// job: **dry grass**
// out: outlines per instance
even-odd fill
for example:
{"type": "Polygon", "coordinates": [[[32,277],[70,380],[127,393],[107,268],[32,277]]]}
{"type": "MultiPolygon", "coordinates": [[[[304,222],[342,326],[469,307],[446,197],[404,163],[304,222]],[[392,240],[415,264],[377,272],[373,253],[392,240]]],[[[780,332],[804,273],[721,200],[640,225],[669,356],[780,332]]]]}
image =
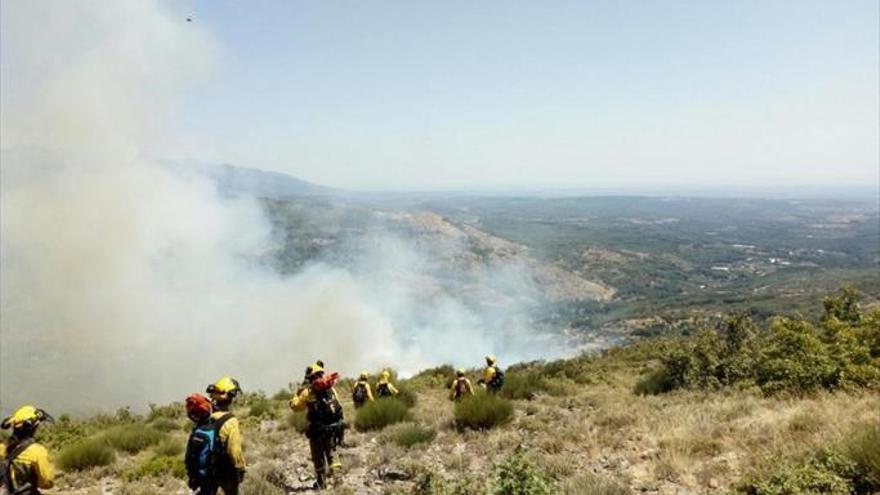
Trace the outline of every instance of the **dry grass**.
{"type": "MultiPolygon", "coordinates": [[[[571,385],[568,396],[539,396],[530,401],[514,401],[515,410],[511,422],[489,431],[457,431],[453,419],[453,404],[447,400],[443,387],[419,389],[419,400],[411,412],[413,420],[436,432],[436,438],[410,450],[382,440],[392,433],[347,431],[347,441],[356,446],[340,451],[348,486],[360,493],[410,493],[416,481],[376,483],[378,470],[391,466],[416,474],[430,473],[451,487],[462,480],[490,480],[494,469],[519,446],[524,446],[533,464],[549,478],[555,480],[563,493],[628,493],[643,489],[665,493],[726,491],[759,469],[782,459],[793,459],[840,440],[867,423],[880,421],[880,394],[875,392],[853,393],[822,393],[802,398],[766,397],[745,389],[710,393],[682,391],[653,396],[636,396],[631,391],[638,374],[623,367],[606,373],[599,385],[571,385]]],[[[246,453],[252,469],[259,471],[270,464],[283,474],[283,482],[293,488],[309,486],[311,469],[306,439],[291,428],[262,428],[260,421],[243,421],[246,453]]],[[[137,465],[137,458],[121,455],[114,470],[100,474],[80,473],[63,475],[64,493],[84,495],[101,484],[100,477],[112,479],[127,465],[137,465]]],[[[148,493],[142,479],[119,493],[148,493]]],[[[176,493],[184,487],[169,478],[160,493],[176,493]]],[[[275,493],[261,480],[259,488],[275,493]]],[[[345,487],[337,487],[337,493],[345,493],[345,487]]],[[[349,421],[355,417],[347,410],[349,421]]]]}

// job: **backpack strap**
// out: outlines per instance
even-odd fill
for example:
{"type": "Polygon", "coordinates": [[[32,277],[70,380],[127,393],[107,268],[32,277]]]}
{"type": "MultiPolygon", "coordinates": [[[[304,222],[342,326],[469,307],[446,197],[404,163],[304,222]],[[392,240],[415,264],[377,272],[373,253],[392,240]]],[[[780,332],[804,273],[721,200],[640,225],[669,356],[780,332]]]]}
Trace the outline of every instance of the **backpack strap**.
{"type": "Polygon", "coordinates": [[[229,412],[228,413],[212,421],[212,425],[218,435],[218,441],[219,439],[219,432],[226,422],[235,417],[233,413],[229,412]]]}
{"type": "Polygon", "coordinates": [[[15,444],[12,449],[7,452],[6,459],[3,460],[2,465],[3,472],[2,475],[4,483],[10,485],[6,487],[9,492],[14,494],[23,493],[31,488],[30,480],[20,487],[13,487],[12,468],[15,459],[24,452],[27,448],[36,443],[33,437],[29,437],[15,444]]]}

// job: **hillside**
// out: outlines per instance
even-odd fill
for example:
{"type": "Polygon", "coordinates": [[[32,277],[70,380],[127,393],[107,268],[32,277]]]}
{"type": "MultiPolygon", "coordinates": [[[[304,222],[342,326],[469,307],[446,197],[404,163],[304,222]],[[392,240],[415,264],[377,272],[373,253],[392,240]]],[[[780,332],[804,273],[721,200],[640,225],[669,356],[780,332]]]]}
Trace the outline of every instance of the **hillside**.
{"type": "MultiPolygon", "coordinates": [[[[852,290],[826,299],[822,322],[780,319],[764,329],[741,317],[730,318],[726,327],[708,330],[686,339],[653,339],[593,356],[509,366],[503,395],[511,400],[513,416],[486,430],[462,428],[445,393],[452,368],[438,367],[399,382],[404,400],[415,403],[406,422],[376,430],[348,429],[347,446],[340,450],[343,468],[331,493],[384,494],[521,494],[728,493],[874,493],[880,486],[880,311],[861,310],[852,290]]],[[[180,404],[152,408],[146,417],[123,411],[82,421],[64,417],[41,432],[44,440],[68,465],[82,458],[83,441],[113,446],[117,453],[107,466],[62,472],[58,492],[75,494],[110,493],[188,493],[180,478],[181,450],[187,426],[180,404]]],[[[286,411],[287,389],[270,397],[258,392],[245,394],[235,411],[243,420],[246,456],[250,466],[243,494],[276,494],[309,491],[312,481],[307,442],[298,431],[303,419],[286,411]]],[[[349,423],[361,423],[352,410],[345,383],[338,385],[349,423]]]]}

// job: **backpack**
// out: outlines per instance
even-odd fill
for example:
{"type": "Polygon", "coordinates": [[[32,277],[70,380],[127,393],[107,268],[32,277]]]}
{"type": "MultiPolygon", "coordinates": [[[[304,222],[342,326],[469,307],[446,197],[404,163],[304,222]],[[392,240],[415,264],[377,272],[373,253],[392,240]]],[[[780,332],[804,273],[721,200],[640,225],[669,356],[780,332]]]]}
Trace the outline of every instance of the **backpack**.
{"type": "Polygon", "coordinates": [[[384,382],[377,384],[377,388],[376,391],[378,396],[383,397],[389,397],[393,395],[390,390],[387,382],[384,382]]]}
{"type": "Polygon", "coordinates": [[[456,380],[455,387],[455,397],[458,398],[463,397],[467,392],[467,383],[466,379],[461,378],[456,380]]]}
{"type": "Polygon", "coordinates": [[[318,391],[313,388],[314,399],[308,403],[307,419],[311,427],[328,426],[335,424],[342,420],[342,407],[332,389],[318,391]]]}
{"type": "Polygon", "coordinates": [[[36,442],[31,436],[15,444],[12,449],[7,452],[6,458],[0,464],[2,471],[0,471],[0,495],[15,495],[31,493],[35,488],[30,481],[25,482],[22,486],[14,487],[12,483],[12,472],[14,460],[30,446],[36,442]]]}
{"type": "Polygon", "coordinates": [[[367,398],[367,387],[366,383],[358,382],[355,386],[354,390],[352,395],[354,403],[359,405],[364,403],[367,398]]]}
{"type": "Polygon", "coordinates": [[[219,437],[220,428],[234,416],[230,413],[217,419],[204,422],[195,426],[191,432],[187,444],[185,456],[185,464],[187,472],[191,480],[201,484],[213,479],[217,473],[220,460],[224,453],[222,443],[219,437]]]}
{"type": "Polygon", "coordinates": [[[487,385],[490,388],[494,390],[500,390],[504,384],[505,376],[504,372],[501,368],[496,366],[494,375],[487,385]]]}

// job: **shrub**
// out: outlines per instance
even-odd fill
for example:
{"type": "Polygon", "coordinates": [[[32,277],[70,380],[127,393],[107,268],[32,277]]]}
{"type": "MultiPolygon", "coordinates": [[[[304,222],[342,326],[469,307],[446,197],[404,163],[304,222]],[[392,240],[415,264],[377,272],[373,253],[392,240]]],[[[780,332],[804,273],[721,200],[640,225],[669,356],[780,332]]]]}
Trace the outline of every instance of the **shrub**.
{"type": "Polygon", "coordinates": [[[58,458],[58,463],[60,467],[66,471],[79,471],[93,467],[110,465],[115,459],[114,451],[102,440],[94,437],[77,441],[62,450],[58,458]]]}
{"type": "Polygon", "coordinates": [[[407,405],[402,401],[395,398],[384,398],[369,402],[357,410],[355,421],[355,425],[357,429],[363,431],[381,429],[386,426],[404,421],[409,418],[409,413],[407,405]]]}
{"type": "Polygon", "coordinates": [[[130,481],[148,477],[158,478],[167,474],[179,479],[185,479],[187,475],[185,465],[182,456],[173,456],[159,455],[150,458],[140,464],[134,469],[125,474],[125,478],[130,481]]]}
{"type": "MultiPolygon", "coordinates": [[[[412,495],[482,495],[487,493],[484,479],[471,478],[465,473],[457,473],[455,481],[447,481],[433,472],[425,472],[416,477],[414,485],[409,492],[403,492],[412,495]]],[[[393,492],[385,491],[386,495],[390,495],[393,492]]]]}
{"type": "Polygon", "coordinates": [[[840,448],[845,455],[854,462],[858,470],[857,476],[854,482],[857,492],[864,493],[880,492],[880,425],[874,425],[844,441],[840,448]]]}
{"type": "Polygon", "coordinates": [[[406,381],[407,385],[410,385],[415,388],[449,388],[456,371],[453,366],[447,364],[432,368],[426,369],[421,371],[417,374],[406,381]]]}
{"type": "Polygon", "coordinates": [[[568,495],[629,495],[631,492],[628,486],[615,479],[589,473],[572,477],[562,482],[560,487],[563,494],[568,495]]]}
{"type": "Polygon", "coordinates": [[[547,388],[545,379],[537,369],[524,369],[521,368],[508,370],[505,375],[505,382],[500,394],[506,398],[511,399],[530,400],[540,393],[545,392],[547,388]]]}
{"type": "Polygon", "coordinates": [[[406,447],[410,447],[420,443],[425,443],[433,441],[437,434],[436,430],[429,427],[413,423],[404,425],[393,432],[392,437],[393,441],[399,445],[406,447]]]}
{"type": "Polygon", "coordinates": [[[241,486],[241,495],[285,495],[285,472],[280,467],[273,465],[264,465],[248,471],[248,474],[241,486]]]}
{"type": "Polygon", "coordinates": [[[88,428],[81,422],[72,420],[69,416],[63,415],[55,422],[42,425],[37,431],[37,439],[52,449],[58,449],[77,441],[88,437],[88,428]]]}
{"type": "Polygon", "coordinates": [[[285,402],[289,401],[292,397],[292,393],[289,389],[282,388],[277,391],[271,398],[272,400],[277,401],[281,401],[285,402]]]}
{"type": "Polygon", "coordinates": [[[285,491],[264,478],[249,475],[241,486],[241,495],[284,495],[285,491]]]}
{"type": "Polygon", "coordinates": [[[121,425],[113,427],[106,432],[103,437],[107,444],[118,450],[133,454],[138,452],[163,440],[168,435],[155,429],[140,423],[134,423],[127,425],[121,425]]]}
{"type": "Polygon", "coordinates": [[[494,494],[499,495],[550,495],[556,492],[551,481],[544,476],[529,462],[521,448],[517,448],[515,452],[496,468],[494,494]]]}
{"type": "Polygon", "coordinates": [[[761,333],[746,315],[730,316],[719,329],[703,328],[694,336],[669,342],[661,354],[661,370],[641,378],[634,391],[643,394],[659,393],[678,388],[710,389],[733,385],[756,385],[766,394],[785,393],[799,395],[821,390],[869,388],[880,388],[880,311],[863,315],[858,304],[858,295],[853,289],[844,289],[840,296],[825,298],[825,315],[818,326],[801,318],[777,318],[771,321],[769,331],[761,333]]]}
{"type": "Polygon", "coordinates": [[[147,416],[147,421],[151,422],[161,418],[178,420],[185,417],[185,408],[183,404],[184,403],[177,402],[163,406],[159,406],[153,403],[149,403],[149,412],[147,416]]]}
{"type": "Polygon", "coordinates": [[[185,445],[182,440],[175,438],[167,438],[156,444],[153,450],[158,456],[177,456],[183,453],[185,445]]]}
{"type": "Polygon", "coordinates": [[[411,408],[415,406],[417,402],[417,396],[413,389],[405,383],[399,383],[397,386],[399,393],[394,397],[398,400],[402,402],[409,408],[411,408]]]}
{"type": "Polygon", "coordinates": [[[300,412],[290,412],[287,417],[287,425],[291,428],[300,433],[304,433],[306,430],[308,424],[305,410],[300,412]]]}
{"type": "Polygon", "coordinates": [[[768,472],[749,482],[744,487],[744,491],[752,495],[781,495],[805,493],[823,493],[839,495],[847,495],[852,493],[851,485],[848,480],[837,474],[832,467],[817,459],[812,459],[808,462],[788,464],[774,467],[772,471],[768,472]]]}
{"type": "Polygon", "coordinates": [[[454,409],[454,416],[456,424],[460,427],[466,427],[474,429],[488,429],[505,423],[511,420],[513,415],[513,406],[510,401],[496,395],[478,391],[475,395],[464,398],[456,403],[454,409]]]}
{"type": "Polygon", "coordinates": [[[649,372],[641,377],[634,386],[633,392],[638,395],[656,395],[674,390],[675,386],[673,379],[669,375],[667,369],[661,368],[649,372]]]}
{"type": "Polygon", "coordinates": [[[190,423],[179,420],[175,420],[170,418],[160,417],[150,422],[149,426],[159,431],[168,432],[185,429],[190,423]]]}
{"type": "Polygon", "coordinates": [[[848,437],[833,448],[826,448],[805,457],[799,460],[772,466],[769,470],[755,475],[741,487],[741,490],[753,495],[771,495],[796,493],[869,494],[880,493],[880,426],[875,425],[848,437]]]}
{"type": "Polygon", "coordinates": [[[771,332],[758,359],[755,381],[762,390],[769,393],[784,391],[795,393],[807,393],[823,388],[830,388],[835,384],[836,367],[814,327],[805,321],[781,318],[774,321],[771,327],[771,332]]]}
{"type": "Polygon", "coordinates": [[[273,403],[267,398],[261,396],[255,398],[251,401],[248,415],[251,417],[260,417],[273,418],[277,416],[273,403]]]}

